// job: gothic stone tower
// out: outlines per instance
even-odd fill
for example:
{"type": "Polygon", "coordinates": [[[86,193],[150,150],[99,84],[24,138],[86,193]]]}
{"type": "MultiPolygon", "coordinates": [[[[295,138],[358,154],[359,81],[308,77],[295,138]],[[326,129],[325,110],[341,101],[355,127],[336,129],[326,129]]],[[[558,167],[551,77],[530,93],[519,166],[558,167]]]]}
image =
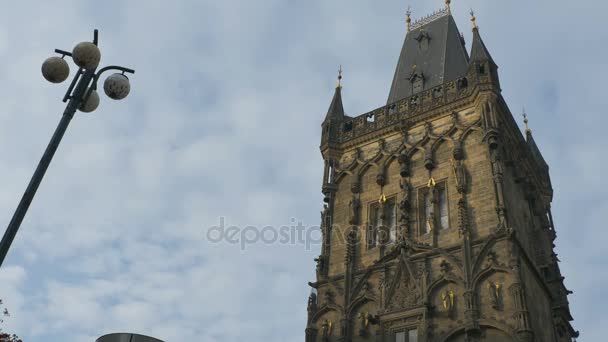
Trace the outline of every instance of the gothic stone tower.
{"type": "Polygon", "coordinates": [[[550,209],[553,194],[547,166],[528,129],[522,134],[501,94],[497,67],[482,39],[473,17],[473,38],[470,56],[450,11],[449,7],[413,24],[408,18],[408,32],[398,62],[387,105],[356,117],[345,116],[342,100],[342,88],[339,83],[322,127],[321,150],[325,165],[322,190],[326,204],[322,213],[323,247],[317,262],[317,280],[309,285],[314,289],[309,299],[306,342],[337,341],[412,342],[475,341],[570,342],[579,334],[572,328],[567,295],[553,246],[556,235],[550,209]]]}

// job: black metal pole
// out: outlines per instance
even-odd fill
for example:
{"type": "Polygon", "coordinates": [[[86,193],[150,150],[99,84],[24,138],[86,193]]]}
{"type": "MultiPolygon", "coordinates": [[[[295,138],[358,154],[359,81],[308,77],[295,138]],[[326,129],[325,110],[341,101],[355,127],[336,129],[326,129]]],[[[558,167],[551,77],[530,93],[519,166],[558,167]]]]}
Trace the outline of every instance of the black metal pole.
{"type": "MultiPolygon", "coordinates": [[[[27,212],[30,205],[57,149],[67,129],[69,124],[75,113],[82,103],[85,92],[91,81],[95,75],[95,70],[87,70],[82,75],[68,103],[61,119],[25,191],[0,243],[0,267],[1,267],[11,245],[27,212]]],[[[80,71],[75,77],[80,77],[80,71]]]]}

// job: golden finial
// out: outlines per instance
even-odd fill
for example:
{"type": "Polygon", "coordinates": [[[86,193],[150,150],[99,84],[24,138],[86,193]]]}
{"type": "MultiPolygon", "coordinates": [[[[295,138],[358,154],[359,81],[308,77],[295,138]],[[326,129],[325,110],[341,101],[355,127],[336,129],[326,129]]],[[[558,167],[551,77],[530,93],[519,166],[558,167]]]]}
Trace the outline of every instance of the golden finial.
{"type": "Polygon", "coordinates": [[[411,26],[411,8],[409,5],[406,14],[407,32],[410,32],[411,26]]]}
{"type": "Polygon", "coordinates": [[[341,86],[342,74],[342,67],[340,64],[338,72],[338,83],[337,87],[339,88],[343,87],[341,86]]]}
{"type": "Polygon", "coordinates": [[[471,17],[471,21],[473,26],[474,31],[476,29],[478,29],[478,27],[476,23],[476,19],[475,14],[472,8],[470,12],[471,17]]]}
{"type": "Polygon", "coordinates": [[[527,133],[531,132],[531,128],[530,130],[528,123],[528,118],[524,107],[523,109],[523,113],[522,115],[524,119],[525,128],[525,132],[527,133]]]}
{"type": "Polygon", "coordinates": [[[446,8],[447,6],[448,11],[450,11],[450,8],[451,0],[445,0],[446,8]]]}

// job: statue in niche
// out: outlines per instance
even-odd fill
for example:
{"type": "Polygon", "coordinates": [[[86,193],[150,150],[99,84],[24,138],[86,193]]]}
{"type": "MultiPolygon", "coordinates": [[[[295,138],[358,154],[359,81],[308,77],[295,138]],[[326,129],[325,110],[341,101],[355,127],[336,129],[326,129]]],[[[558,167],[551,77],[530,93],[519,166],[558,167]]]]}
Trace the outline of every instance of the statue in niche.
{"type": "Polygon", "coordinates": [[[443,307],[445,310],[450,315],[452,314],[454,310],[455,298],[455,293],[451,290],[446,290],[446,291],[442,293],[442,299],[443,307]]]}
{"type": "Polygon", "coordinates": [[[309,312],[313,312],[316,311],[317,307],[317,296],[315,292],[312,292],[309,297],[308,302],[308,310],[309,312]]]}
{"type": "Polygon", "coordinates": [[[458,192],[462,194],[466,191],[467,184],[466,181],[466,172],[464,164],[465,163],[461,160],[455,160],[457,161],[452,161],[452,167],[456,182],[458,192]]]}
{"type": "Polygon", "coordinates": [[[498,283],[494,283],[488,280],[487,284],[487,288],[489,292],[489,296],[491,301],[492,307],[498,311],[501,307],[502,302],[501,299],[501,295],[502,289],[500,284],[498,283]]]}
{"type": "Polygon", "coordinates": [[[492,163],[494,175],[503,175],[502,159],[501,155],[499,151],[495,151],[492,155],[492,163]]]}
{"type": "Polygon", "coordinates": [[[456,160],[463,160],[464,158],[464,152],[463,145],[462,141],[458,140],[454,140],[453,157],[456,160]]]}
{"type": "Polygon", "coordinates": [[[428,190],[429,201],[431,204],[428,209],[429,211],[427,214],[427,232],[433,232],[435,229],[435,208],[437,200],[436,197],[436,184],[435,180],[431,177],[427,185],[429,189],[428,190]]]}
{"type": "Polygon", "coordinates": [[[360,312],[357,317],[357,318],[360,322],[359,336],[364,337],[368,336],[368,329],[370,322],[371,315],[367,312],[363,313],[364,312],[360,312]]]}
{"type": "Polygon", "coordinates": [[[332,321],[330,320],[325,319],[322,324],[321,329],[323,340],[324,341],[329,341],[329,337],[332,335],[333,325],[332,321]]]}
{"type": "Polygon", "coordinates": [[[357,197],[353,197],[350,202],[349,204],[350,210],[350,219],[349,223],[354,225],[358,224],[358,216],[360,205],[360,201],[357,197]]]}
{"type": "Polygon", "coordinates": [[[316,271],[317,277],[318,279],[322,278],[325,274],[326,258],[326,256],[322,255],[321,255],[313,260],[316,262],[316,271]]]}
{"type": "Polygon", "coordinates": [[[324,226],[327,224],[327,220],[329,216],[329,209],[327,204],[325,204],[322,211],[321,212],[321,218],[322,226],[324,226]]]}

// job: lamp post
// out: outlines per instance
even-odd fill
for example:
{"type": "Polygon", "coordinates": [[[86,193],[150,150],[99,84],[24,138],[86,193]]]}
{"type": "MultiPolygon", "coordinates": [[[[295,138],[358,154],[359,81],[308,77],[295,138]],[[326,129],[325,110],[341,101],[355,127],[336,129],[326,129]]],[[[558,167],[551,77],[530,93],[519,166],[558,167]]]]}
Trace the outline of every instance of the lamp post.
{"type": "Polygon", "coordinates": [[[96,90],[98,80],[102,73],[111,70],[121,71],[108,77],[104,83],[104,90],[107,96],[113,99],[118,100],[125,98],[130,92],[130,83],[125,73],[133,74],[134,70],[118,66],[108,66],[97,71],[101,56],[98,46],[98,30],[94,30],[94,37],[93,42],[82,42],[76,45],[71,53],[63,50],[55,50],[61,57],[50,57],[42,64],[42,73],[45,79],[53,83],[60,83],[66,80],[69,75],[69,67],[64,57],[68,56],[72,58],[78,69],[63,99],[67,104],[60,121],[33,175],[10,222],[0,243],[0,267],[3,262],[32,201],[48,167],[65,133],[70,122],[77,110],[84,112],[92,112],[98,107],[100,99],[96,90]]]}
{"type": "Polygon", "coordinates": [[[162,342],[164,341],[151,337],[137,334],[125,333],[115,333],[111,334],[105,335],[97,339],[96,342],[162,342]]]}

